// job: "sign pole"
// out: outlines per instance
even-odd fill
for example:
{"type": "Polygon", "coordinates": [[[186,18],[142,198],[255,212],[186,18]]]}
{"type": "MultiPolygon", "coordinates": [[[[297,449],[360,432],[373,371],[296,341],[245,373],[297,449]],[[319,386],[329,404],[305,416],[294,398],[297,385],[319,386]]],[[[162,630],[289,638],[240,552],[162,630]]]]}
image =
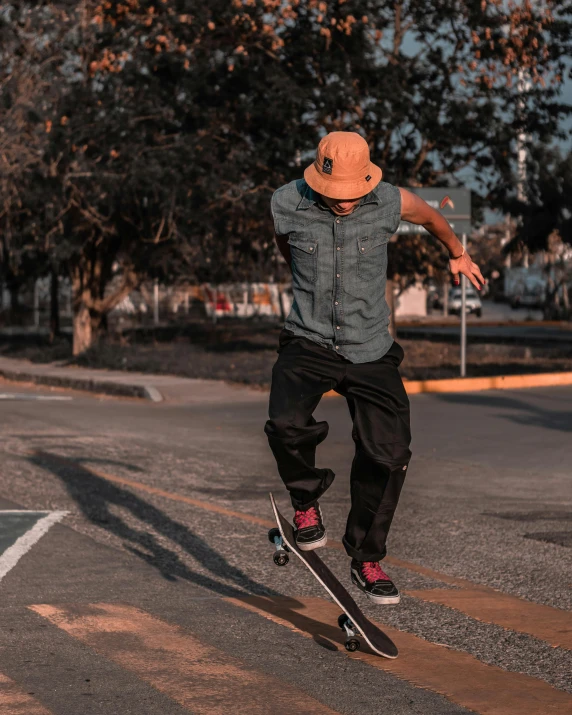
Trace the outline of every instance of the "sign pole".
{"type": "MultiPolygon", "coordinates": [[[[466,304],[466,296],[467,278],[463,275],[461,275],[461,344],[460,367],[460,374],[461,378],[466,377],[466,353],[467,331],[466,304]]],[[[463,248],[466,252],[467,237],[466,233],[462,233],[462,242],[463,248]]]]}

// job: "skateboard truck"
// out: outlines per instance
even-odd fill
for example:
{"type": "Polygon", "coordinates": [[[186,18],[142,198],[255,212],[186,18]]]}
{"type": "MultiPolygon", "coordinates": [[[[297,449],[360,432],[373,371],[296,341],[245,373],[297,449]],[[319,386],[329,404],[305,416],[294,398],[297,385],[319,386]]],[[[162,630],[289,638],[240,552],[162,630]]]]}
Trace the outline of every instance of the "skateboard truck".
{"type": "Polygon", "coordinates": [[[345,643],[346,651],[354,652],[360,649],[361,645],[360,641],[358,637],[360,634],[358,630],[349,617],[345,613],[341,613],[338,619],[338,624],[341,629],[345,631],[347,637],[345,643]]]}
{"type": "Polygon", "coordinates": [[[286,566],[289,562],[288,550],[289,550],[285,544],[278,528],[272,528],[268,533],[268,540],[275,545],[276,550],[273,556],[274,563],[278,566],[286,566]]]}

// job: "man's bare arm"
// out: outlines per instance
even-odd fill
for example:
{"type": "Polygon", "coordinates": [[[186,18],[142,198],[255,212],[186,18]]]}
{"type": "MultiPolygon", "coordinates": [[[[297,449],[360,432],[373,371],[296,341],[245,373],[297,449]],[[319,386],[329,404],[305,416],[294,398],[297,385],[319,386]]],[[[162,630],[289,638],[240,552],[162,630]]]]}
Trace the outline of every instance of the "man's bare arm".
{"type": "Polygon", "coordinates": [[[448,249],[450,260],[450,270],[454,277],[455,284],[459,284],[459,273],[464,274],[479,291],[486,282],[478,266],[472,261],[467,253],[463,253],[463,246],[444,217],[419,197],[406,189],[400,188],[401,200],[401,216],[403,220],[422,226],[439,240],[448,249]]]}
{"type": "Polygon", "coordinates": [[[290,246],[288,242],[288,235],[279,235],[275,233],[275,240],[279,250],[282,255],[291,269],[291,262],[292,260],[291,255],[290,246]]]}

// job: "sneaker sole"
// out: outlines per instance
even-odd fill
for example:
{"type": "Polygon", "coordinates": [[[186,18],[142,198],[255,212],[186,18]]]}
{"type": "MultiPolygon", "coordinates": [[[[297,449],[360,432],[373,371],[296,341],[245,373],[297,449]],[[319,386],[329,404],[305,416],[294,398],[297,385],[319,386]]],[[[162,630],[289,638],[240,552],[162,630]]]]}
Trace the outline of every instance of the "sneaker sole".
{"type": "Polygon", "coordinates": [[[308,543],[303,543],[303,544],[296,542],[297,547],[302,551],[310,551],[325,546],[327,543],[327,535],[324,535],[322,538],[316,541],[308,543]]]}
{"type": "Polygon", "coordinates": [[[352,572],[351,577],[352,582],[360,591],[364,593],[369,600],[378,605],[395,605],[400,603],[400,595],[394,596],[379,596],[368,593],[362,585],[352,572]]]}

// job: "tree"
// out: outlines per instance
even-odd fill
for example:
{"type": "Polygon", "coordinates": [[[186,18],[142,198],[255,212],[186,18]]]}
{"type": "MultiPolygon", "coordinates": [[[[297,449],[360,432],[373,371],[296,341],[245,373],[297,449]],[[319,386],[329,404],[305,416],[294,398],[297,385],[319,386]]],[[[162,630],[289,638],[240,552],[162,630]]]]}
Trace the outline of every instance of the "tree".
{"type": "Polygon", "coordinates": [[[0,23],[0,57],[4,70],[0,76],[0,265],[3,284],[10,291],[12,320],[17,319],[18,296],[21,286],[43,269],[43,262],[36,246],[29,245],[22,231],[22,226],[34,221],[35,217],[27,213],[25,203],[26,183],[29,177],[41,164],[43,145],[40,124],[41,99],[44,90],[37,64],[38,57],[34,43],[29,34],[29,26],[24,25],[20,33],[12,26],[13,13],[7,8],[0,23]]]}
{"type": "MultiPolygon", "coordinates": [[[[48,144],[33,181],[20,186],[32,209],[34,192],[53,210],[40,229],[49,239],[49,252],[70,275],[74,286],[74,352],[86,349],[102,327],[107,312],[144,276],[205,280],[254,279],[277,274],[268,206],[271,191],[299,175],[324,131],[344,129],[362,132],[389,180],[405,186],[459,184],[471,172],[484,196],[511,169],[511,149],[522,133],[546,141],[558,132],[558,120],[567,110],[558,98],[564,59],[570,40],[569,12],[563,2],[511,3],[459,0],[353,0],[329,2],[322,0],[214,0],[204,4],[183,0],[84,0],[80,2],[24,3],[19,15],[33,24],[43,53],[61,58],[43,67],[52,80],[40,113],[48,144]],[[517,81],[524,67],[532,81],[525,97],[517,81]]],[[[421,272],[431,257],[414,249],[407,271],[421,272]]],[[[34,242],[42,240],[38,227],[34,242]]]]}
{"type": "Polygon", "coordinates": [[[564,156],[558,148],[540,144],[529,148],[524,181],[518,186],[508,188],[502,195],[504,208],[516,219],[516,228],[512,240],[505,245],[504,250],[511,253],[527,251],[532,254],[542,251],[544,255],[547,286],[545,305],[545,316],[550,319],[570,317],[568,292],[572,277],[569,266],[572,241],[572,151],[564,156]]]}
{"type": "MultiPolygon", "coordinates": [[[[164,147],[160,136],[151,141],[139,115],[141,108],[133,103],[121,107],[113,82],[100,81],[90,68],[98,29],[90,23],[90,3],[81,3],[79,7],[64,7],[67,3],[47,4],[42,8],[30,3],[20,11],[12,25],[17,40],[32,36],[34,53],[27,58],[30,66],[42,79],[41,68],[53,80],[41,95],[41,150],[35,164],[26,167],[19,164],[21,170],[14,182],[19,196],[19,235],[28,257],[49,256],[45,269],[66,274],[72,282],[74,318],[74,355],[90,346],[105,323],[107,313],[146,276],[159,275],[166,265],[161,260],[165,245],[175,234],[169,211],[176,178],[168,164],[171,157],[165,156],[162,164],[144,156],[164,147]],[[127,132],[131,124],[135,125],[135,131],[127,132]]],[[[15,40],[12,56],[18,56],[18,44],[15,40]]],[[[13,226],[13,210],[8,216],[13,226]]]]}
{"type": "Polygon", "coordinates": [[[348,0],[344,3],[315,0],[234,0],[230,3],[215,0],[207,4],[142,1],[98,7],[97,19],[104,33],[106,49],[97,67],[101,71],[112,62],[118,84],[145,68],[145,90],[161,91],[161,105],[170,107],[169,133],[175,143],[184,141],[186,162],[181,174],[190,194],[188,204],[201,275],[221,280],[227,277],[230,263],[233,276],[269,270],[270,229],[267,205],[271,190],[300,174],[300,167],[309,160],[323,131],[350,129],[362,132],[392,182],[407,186],[460,184],[470,175],[484,195],[495,196],[491,190],[512,166],[512,149],[522,134],[543,139],[559,134],[559,119],[570,110],[559,98],[565,56],[570,44],[570,10],[564,2],[503,3],[499,0],[421,2],[417,0],[348,0]],[[518,82],[524,70],[531,79],[525,97],[518,82]],[[117,58],[129,56],[123,65],[117,58]]]}
{"type": "Polygon", "coordinates": [[[526,172],[526,179],[520,196],[516,182],[501,195],[504,208],[512,215],[519,218],[517,230],[513,239],[507,246],[507,250],[515,250],[525,246],[532,252],[549,249],[549,240],[554,231],[558,232],[565,243],[572,244],[572,152],[565,155],[556,147],[540,144],[529,148],[526,172]]]}

